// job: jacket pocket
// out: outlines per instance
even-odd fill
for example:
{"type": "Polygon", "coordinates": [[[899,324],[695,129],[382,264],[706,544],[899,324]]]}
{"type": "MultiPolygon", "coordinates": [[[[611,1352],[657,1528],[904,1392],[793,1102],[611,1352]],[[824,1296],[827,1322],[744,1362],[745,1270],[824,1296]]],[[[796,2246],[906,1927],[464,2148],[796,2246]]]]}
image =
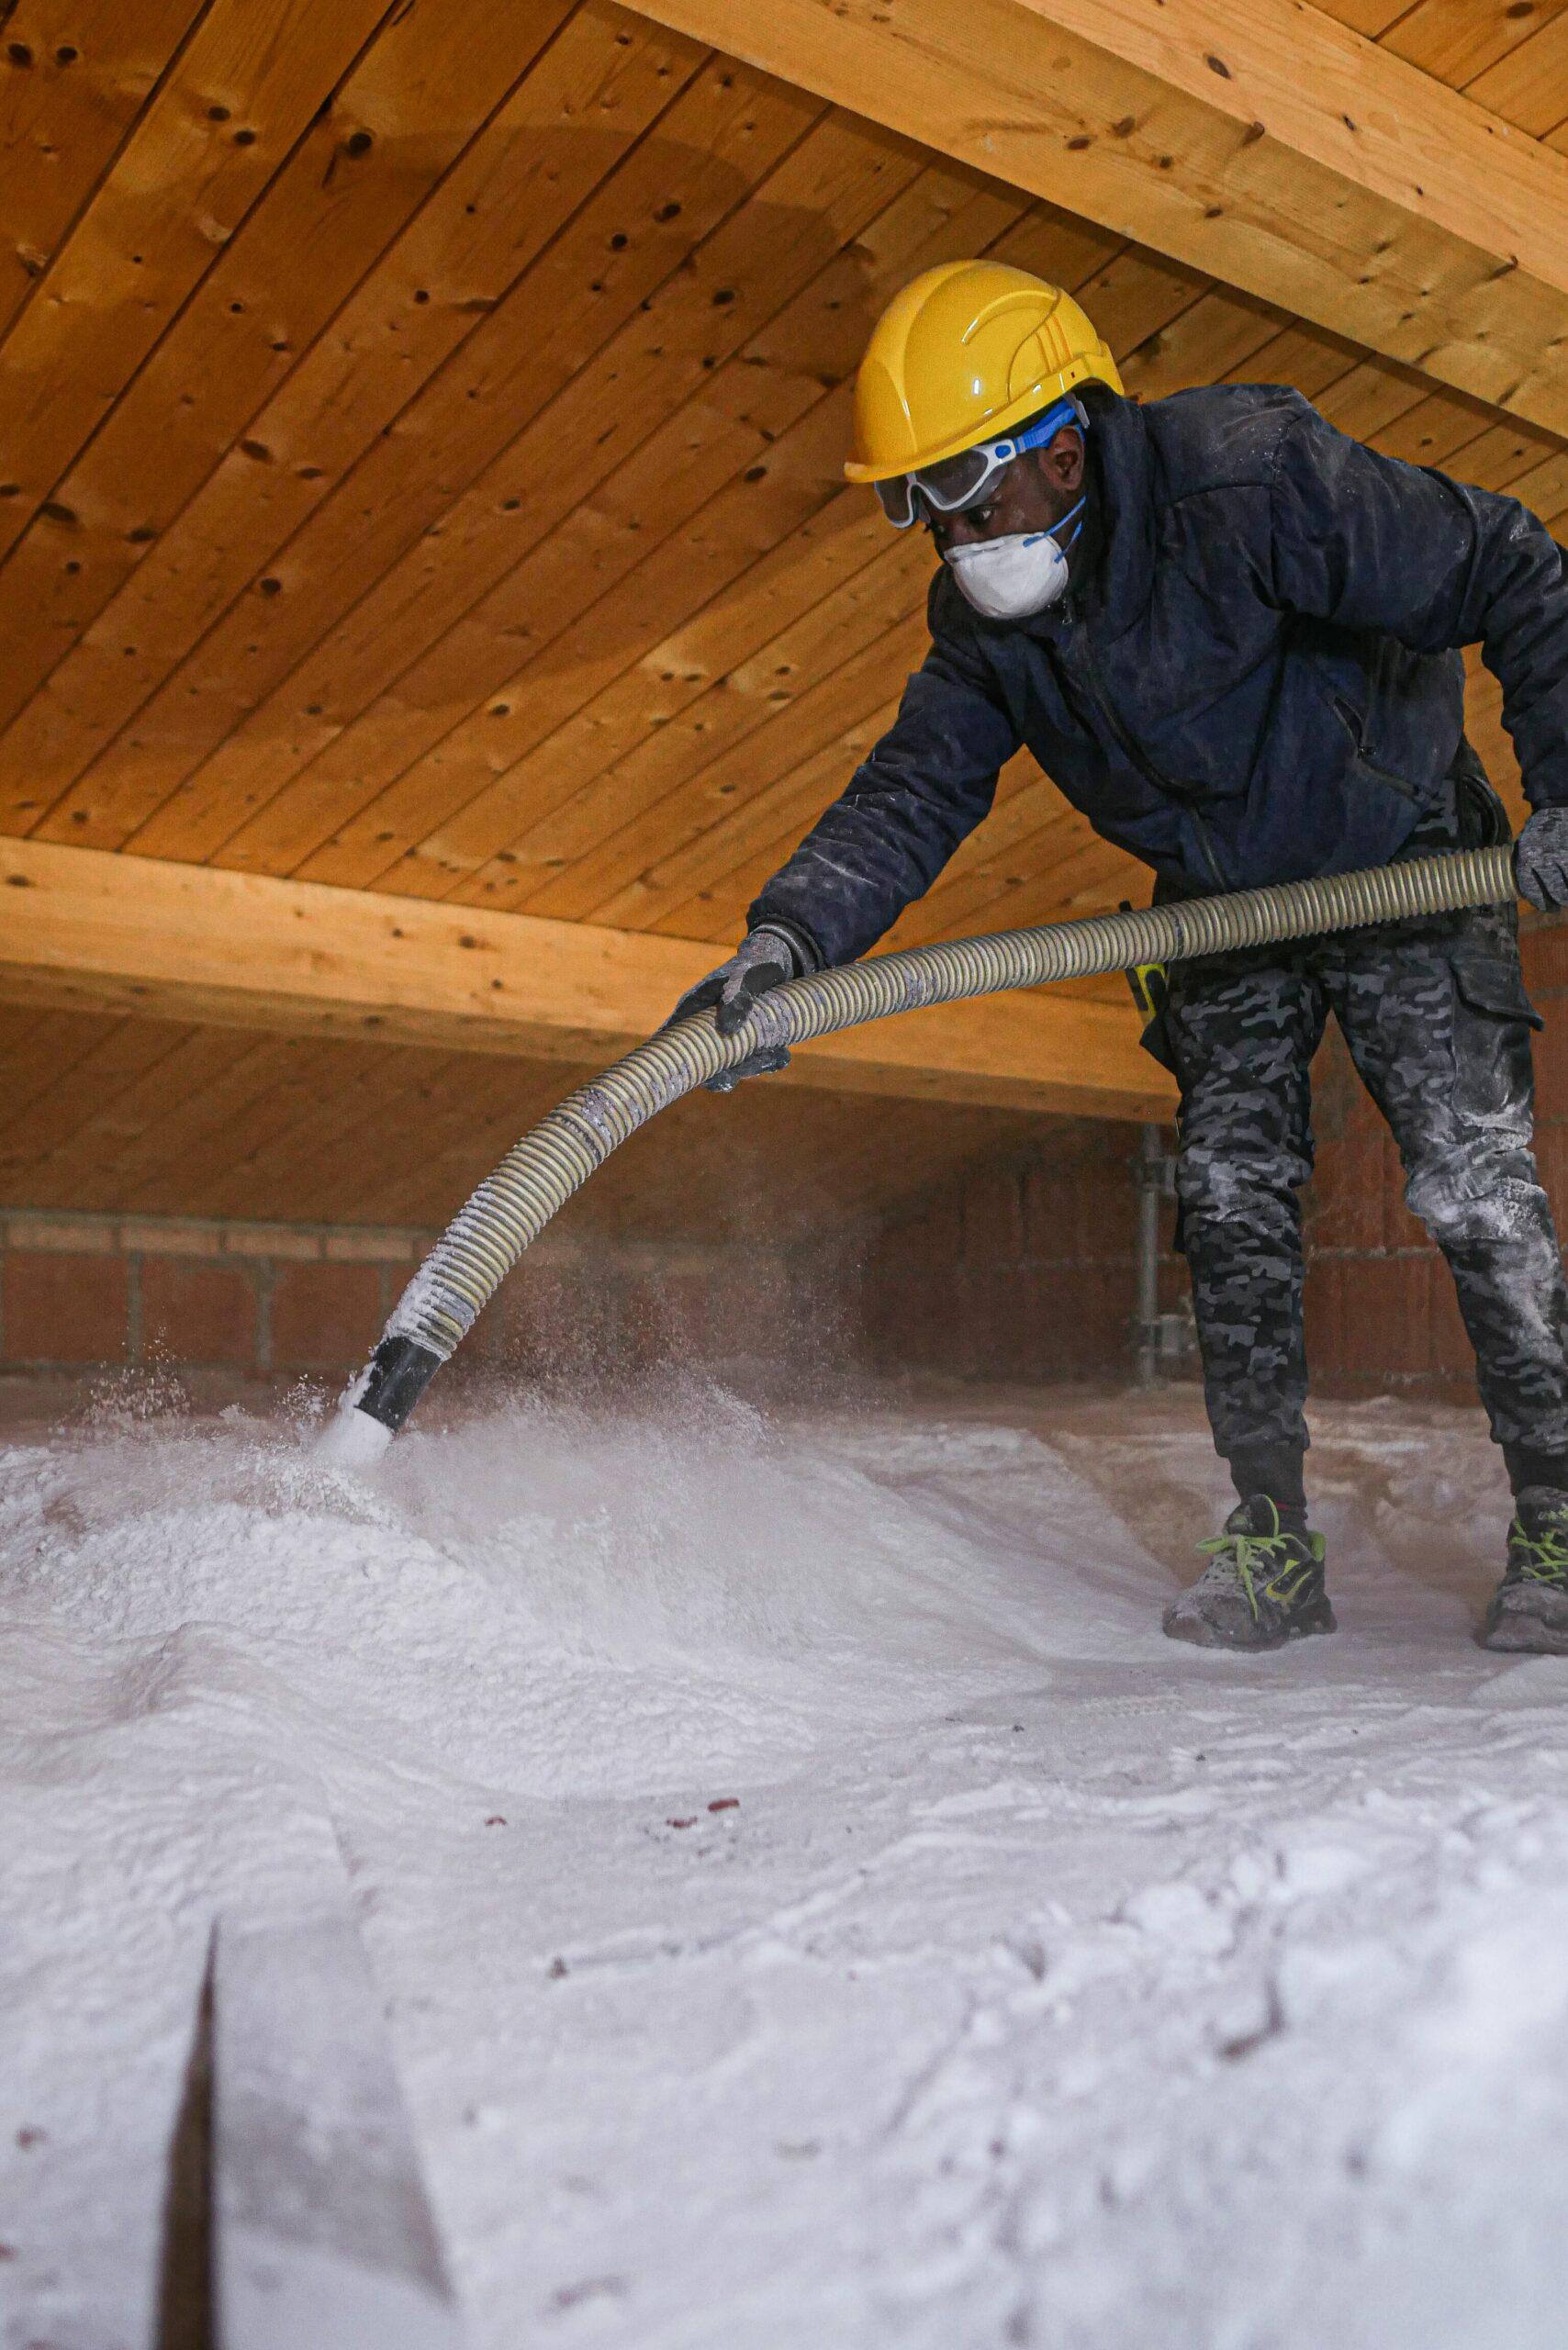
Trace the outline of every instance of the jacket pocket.
{"type": "Polygon", "coordinates": [[[1421,804],[1422,795],[1415,785],[1403,777],[1377,764],[1361,752],[1352,763],[1351,775],[1356,780],[1381,787],[1394,793],[1409,806],[1421,804]]]}

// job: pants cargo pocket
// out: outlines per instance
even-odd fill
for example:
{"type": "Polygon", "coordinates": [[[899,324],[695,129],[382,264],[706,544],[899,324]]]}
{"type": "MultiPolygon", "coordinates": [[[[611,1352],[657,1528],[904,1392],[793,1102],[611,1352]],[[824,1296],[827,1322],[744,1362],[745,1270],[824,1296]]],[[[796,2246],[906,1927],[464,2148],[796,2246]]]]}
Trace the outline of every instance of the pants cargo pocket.
{"type": "Polygon", "coordinates": [[[1488,1123],[1509,1118],[1530,1105],[1532,1088],[1529,1035],[1544,1024],[1529,1000],[1517,959],[1461,952],[1450,958],[1456,995],[1454,1013],[1455,1107],[1467,1118],[1488,1123]]]}

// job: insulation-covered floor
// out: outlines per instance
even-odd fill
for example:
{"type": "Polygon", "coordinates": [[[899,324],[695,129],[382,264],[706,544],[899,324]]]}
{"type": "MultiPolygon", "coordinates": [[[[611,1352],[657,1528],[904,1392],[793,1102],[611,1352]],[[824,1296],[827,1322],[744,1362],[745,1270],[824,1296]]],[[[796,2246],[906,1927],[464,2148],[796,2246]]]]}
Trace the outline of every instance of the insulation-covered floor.
{"type": "Polygon", "coordinates": [[[137,2350],[158,2338],[168,2165],[213,1911],[285,1909],[336,1840],[344,1854],[475,2350],[559,2344],[643,2350],[1556,2350],[1568,2280],[1568,1661],[1502,1659],[1474,1646],[1472,1625],[1497,1565],[1505,1503],[1479,1421],[1457,1411],[1386,1404],[1321,1410],[1314,1467],[1340,1634],[1249,1661],[1167,1644],[1158,1614],[1225,1501],[1193,1398],[869,1397],[844,1411],[758,1411],[699,1385],[642,1416],[503,1404],[401,1441],[373,1482],[324,1478],[288,1421],[96,1410],[55,1431],[18,1431],[0,1460],[0,2298],[7,2350],[137,2350]]]}

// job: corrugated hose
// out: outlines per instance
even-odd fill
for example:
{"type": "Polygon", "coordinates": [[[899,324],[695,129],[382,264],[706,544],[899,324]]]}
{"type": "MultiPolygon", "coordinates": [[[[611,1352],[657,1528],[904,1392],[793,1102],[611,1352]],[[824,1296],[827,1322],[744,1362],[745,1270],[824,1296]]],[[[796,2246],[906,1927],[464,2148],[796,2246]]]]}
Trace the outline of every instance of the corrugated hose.
{"type": "Polygon", "coordinates": [[[342,1465],[366,1465],[379,1456],[519,1259],[562,1206],[614,1150],[658,1111],[765,1046],[794,1046],[850,1026],[927,1005],[1379,923],[1513,901],[1513,848],[1506,844],[1418,858],[1354,873],[1296,881],[909,949],[806,976],[769,990],[734,1035],[721,1036],[708,1010],[658,1033],[561,1102],[483,1181],[436,1243],[404,1292],[369,1362],[346,1391],[320,1444],[342,1465]]]}

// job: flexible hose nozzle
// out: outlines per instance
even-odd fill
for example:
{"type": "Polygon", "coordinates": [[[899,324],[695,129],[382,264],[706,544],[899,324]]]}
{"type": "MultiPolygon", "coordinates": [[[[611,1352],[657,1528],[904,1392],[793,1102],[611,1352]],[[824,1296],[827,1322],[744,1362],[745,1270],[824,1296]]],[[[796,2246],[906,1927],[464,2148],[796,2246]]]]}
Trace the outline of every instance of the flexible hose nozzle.
{"type": "MultiPolygon", "coordinates": [[[[565,1100],[513,1147],[461,1209],[405,1289],[372,1360],[342,1399],[342,1416],[395,1432],[526,1248],[615,1147],[660,1110],[764,1046],[793,1046],[862,1023],[935,1003],[1302,938],[1335,931],[1513,901],[1513,849],[1506,844],[1401,862],[1361,872],[1317,878],[904,950],[789,981],[760,998],[744,1026],[724,1037],[709,1010],[659,1033],[565,1100]]],[[[332,1438],[340,1451],[362,1439],[353,1428],[332,1438]]]]}

